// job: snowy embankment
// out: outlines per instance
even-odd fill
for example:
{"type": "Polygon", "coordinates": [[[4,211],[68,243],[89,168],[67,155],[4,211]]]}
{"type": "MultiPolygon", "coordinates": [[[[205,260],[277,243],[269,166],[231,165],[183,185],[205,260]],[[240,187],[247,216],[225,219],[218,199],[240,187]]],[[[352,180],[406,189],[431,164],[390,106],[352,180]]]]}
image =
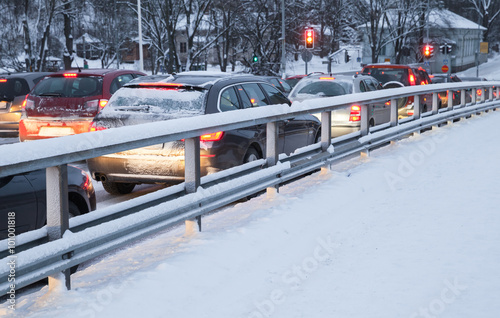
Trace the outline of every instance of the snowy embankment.
{"type": "Polygon", "coordinates": [[[350,317],[496,317],[499,311],[500,259],[500,224],[497,159],[500,155],[500,112],[493,112],[407,139],[373,152],[371,157],[352,160],[335,166],[330,173],[318,173],[281,188],[276,197],[263,196],[227,208],[203,218],[204,232],[185,234],[183,226],[163,233],[83,265],[72,277],[73,290],[47,293],[47,287],[29,294],[19,295],[16,312],[4,312],[15,317],[245,317],[350,317]]]}

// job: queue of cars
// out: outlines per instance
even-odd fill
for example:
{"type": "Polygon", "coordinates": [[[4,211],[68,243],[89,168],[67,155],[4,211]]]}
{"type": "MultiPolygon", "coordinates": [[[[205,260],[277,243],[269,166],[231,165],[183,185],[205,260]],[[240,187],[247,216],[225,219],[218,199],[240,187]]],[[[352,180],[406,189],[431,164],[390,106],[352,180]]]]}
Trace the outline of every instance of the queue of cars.
{"type": "MultiPolygon", "coordinates": [[[[18,135],[21,141],[49,138],[143,123],[232,111],[237,117],[239,110],[254,107],[268,107],[311,99],[374,91],[386,88],[428,84],[440,81],[461,81],[458,77],[435,75],[431,78],[422,68],[402,65],[377,64],[365,66],[360,74],[353,76],[318,73],[291,78],[291,85],[279,78],[200,72],[187,72],[174,75],[151,75],[129,70],[76,70],[51,73],[23,73],[0,76],[0,137],[18,135]]],[[[178,183],[184,180],[184,140],[172,142],[122,152],[91,159],[87,162],[91,177],[102,183],[105,190],[113,194],[125,194],[132,191],[137,183],[178,183]]],[[[45,199],[45,171],[40,170],[19,175],[0,178],[0,239],[6,236],[8,211],[18,210],[16,234],[42,227],[46,222],[45,199]]],[[[201,174],[205,175],[264,157],[266,126],[258,125],[237,130],[221,131],[200,137],[201,174]]],[[[279,123],[279,149],[288,155],[296,149],[319,141],[321,125],[319,114],[299,116],[279,123]]],[[[96,206],[94,189],[89,174],[75,167],[69,167],[69,211],[72,216],[93,211],[96,206]]],[[[331,133],[334,137],[360,130],[361,109],[358,104],[332,111],[331,133]]],[[[374,126],[390,121],[390,102],[369,104],[369,125],[374,126]]],[[[413,98],[399,99],[399,116],[404,117],[413,115],[413,98]]],[[[431,96],[423,95],[420,103],[422,113],[431,109],[431,96]]],[[[447,93],[440,95],[442,104],[447,105],[447,93]]],[[[454,105],[459,102],[459,94],[453,93],[454,105]]]]}

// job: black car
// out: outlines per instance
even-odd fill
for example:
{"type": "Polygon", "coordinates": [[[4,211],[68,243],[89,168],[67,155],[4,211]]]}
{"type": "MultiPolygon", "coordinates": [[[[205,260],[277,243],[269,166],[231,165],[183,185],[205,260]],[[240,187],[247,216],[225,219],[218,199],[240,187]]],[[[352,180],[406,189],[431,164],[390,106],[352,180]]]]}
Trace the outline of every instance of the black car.
{"type": "Polygon", "coordinates": [[[36,84],[47,75],[52,74],[45,72],[33,72],[29,73],[16,73],[0,75],[0,137],[14,137],[18,136],[19,130],[19,123],[22,113],[22,105],[27,95],[36,84]]]}
{"type": "Polygon", "coordinates": [[[281,91],[284,95],[288,97],[288,94],[291,92],[292,88],[285,80],[277,76],[260,76],[272,84],[281,91]]]}
{"type": "MultiPolygon", "coordinates": [[[[258,76],[220,74],[197,72],[187,72],[169,76],[161,82],[148,82],[129,83],[113,95],[108,104],[94,119],[93,129],[98,130],[128,125],[231,111],[238,117],[238,110],[253,107],[271,107],[276,104],[292,104],[278,89],[258,76]]],[[[184,181],[184,142],[181,140],[94,158],[87,161],[90,172],[95,180],[103,182],[103,186],[108,193],[123,194],[131,192],[136,184],[145,183],[178,183],[184,181]]],[[[266,142],[266,124],[228,131],[221,131],[200,137],[201,143],[200,152],[201,174],[205,175],[239,165],[246,162],[264,157],[266,142]]],[[[312,115],[304,115],[279,123],[279,146],[282,153],[291,153],[296,149],[316,142],[320,136],[320,121],[312,115]]]]}
{"type": "MultiPolygon", "coordinates": [[[[40,169],[32,172],[0,178],[0,239],[7,239],[9,220],[10,215],[11,223],[14,215],[15,231],[16,235],[32,230],[43,227],[46,223],[46,174],[45,169],[40,169]]],[[[96,199],[93,185],[89,175],[78,167],[68,166],[68,187],[69,209],[70,216],[77,216],[95,210],[96,206],[96,199]]]]}

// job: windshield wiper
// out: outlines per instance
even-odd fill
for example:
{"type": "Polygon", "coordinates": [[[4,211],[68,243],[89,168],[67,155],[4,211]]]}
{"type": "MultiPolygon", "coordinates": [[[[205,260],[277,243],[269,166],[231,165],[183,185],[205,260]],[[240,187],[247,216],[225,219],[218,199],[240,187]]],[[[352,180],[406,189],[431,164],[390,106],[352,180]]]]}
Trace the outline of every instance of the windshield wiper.
{"type": "Polygon", "coordinates": [[[41,94],[38,96],[51,97],[61,97],[64,95],[61,93],[52,92],[49,92],[41,94]]]}

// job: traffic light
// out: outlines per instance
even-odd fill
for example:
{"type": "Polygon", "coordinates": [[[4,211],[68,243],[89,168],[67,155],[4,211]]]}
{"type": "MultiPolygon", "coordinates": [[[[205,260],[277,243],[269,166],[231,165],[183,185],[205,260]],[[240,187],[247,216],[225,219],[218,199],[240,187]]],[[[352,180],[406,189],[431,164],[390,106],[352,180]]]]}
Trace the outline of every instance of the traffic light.
{"type": "Polygon", "coordinates": [[[254,63],[257,63],[259,59],[257,55],[255,54],[254,53],[252,60],[254,63]]]}
{"type": "Polygon", "coordinates": [[[440,46],[440,50],[442,54],[450,54],[452,51],[452,45],[445,44],[440,46]]]}
{"type": "Polygon", "coordinates": [[[429,58],[431,58],[434,54],[434,47],[432,45],[426,44],[423,49],[423,56],[428,59],[429,58]]]}
{"type": "Polygon", "coordinates": [[[311,28],[305,30],[305,46],[307,49],[311,49],[314,48],[314,30],[311,28]]]}
{"type": "Polygon", "coordinates": [[[343,51],[345,52],[345,63],[348,63],[350,60],[350,56],[347,51],[348,50],[343,51]]]}

